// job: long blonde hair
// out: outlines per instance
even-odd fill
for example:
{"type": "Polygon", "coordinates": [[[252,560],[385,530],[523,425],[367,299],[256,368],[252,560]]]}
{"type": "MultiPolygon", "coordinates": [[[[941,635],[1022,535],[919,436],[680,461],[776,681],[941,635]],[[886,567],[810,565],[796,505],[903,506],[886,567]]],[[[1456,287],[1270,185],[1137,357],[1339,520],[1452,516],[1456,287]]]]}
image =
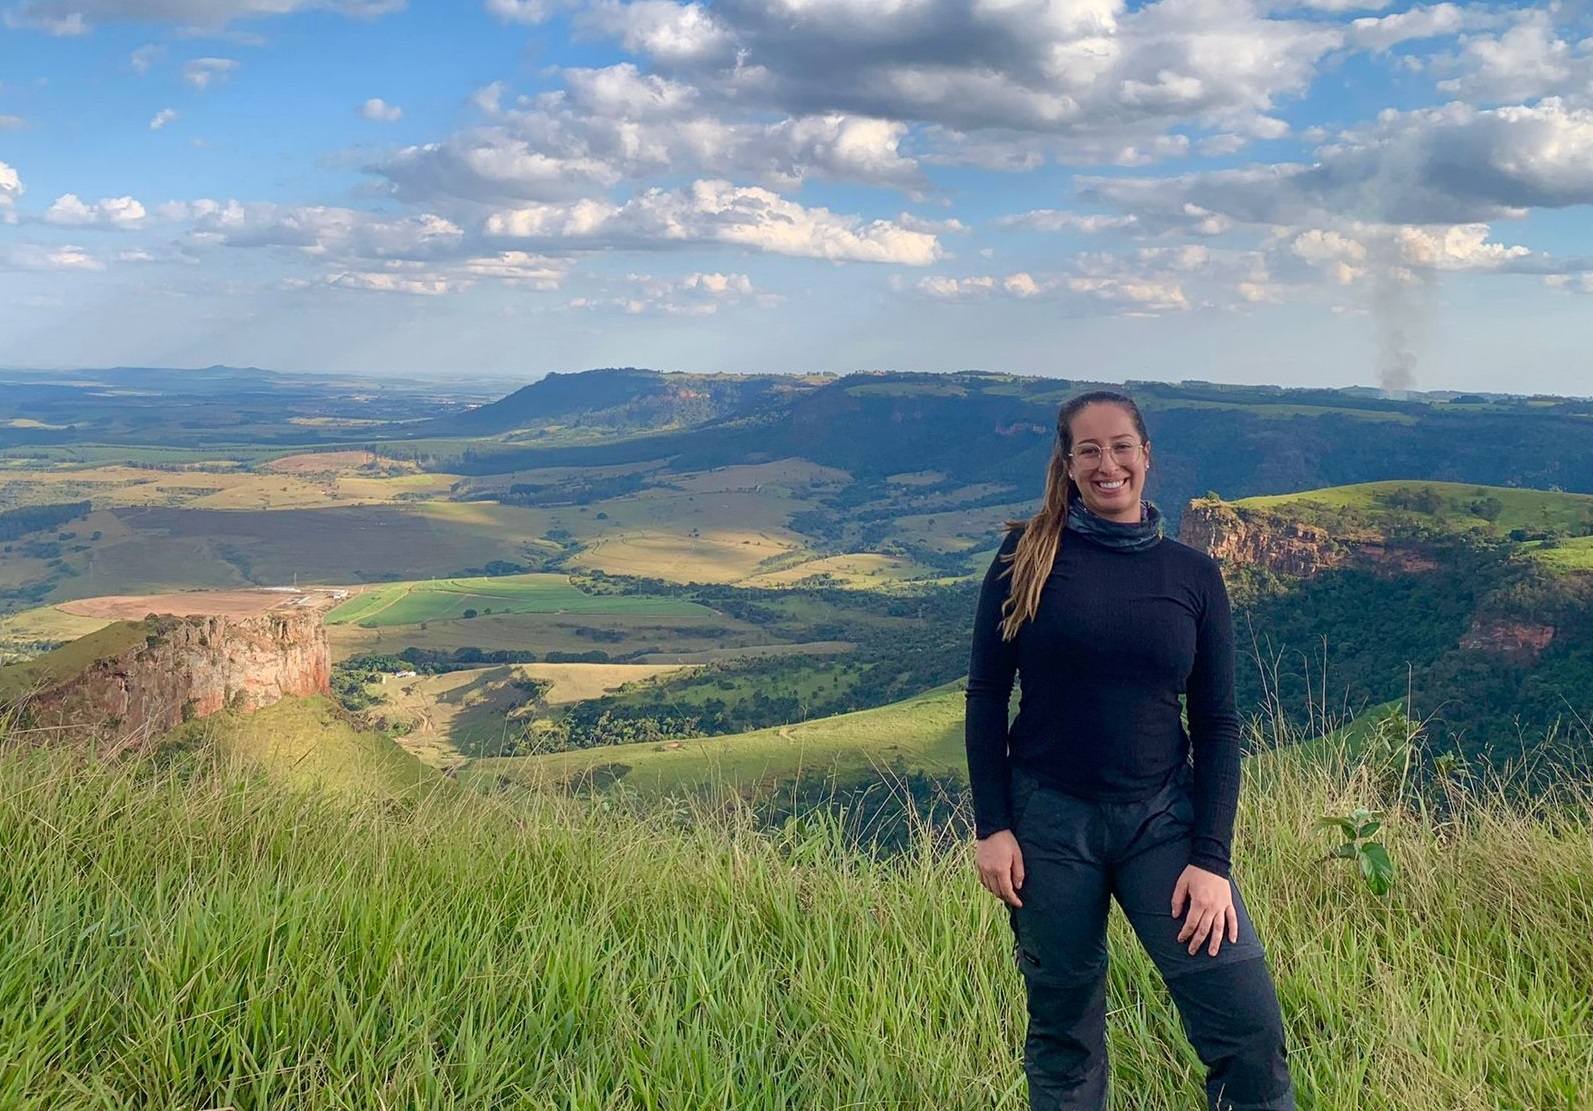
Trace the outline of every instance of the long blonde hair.
{"type": "Polygon", "coordinates": [[[1069,399],[1059,408],[1056,445],[1047,468],[1045,488],[1040,509],[1029,519],[1006,521],[1007,530],[1022,529],[1014,552],[1001,558],[1009,563],[1010,589],[1001,611],[1001,633],[1003,641],[1014,641],[1023,624],[1035,617],[1043,588],[1050,574],[1061,543],[1071,500],[1080,494],[1066,471],[1072,446],[1071,420],[1087,406],[1100,403],[1117,405],[1131,416],[1142,442],[1149,439],[1140,409],[1129,396],[1113,391],[1092,391],[1069,399]]]}

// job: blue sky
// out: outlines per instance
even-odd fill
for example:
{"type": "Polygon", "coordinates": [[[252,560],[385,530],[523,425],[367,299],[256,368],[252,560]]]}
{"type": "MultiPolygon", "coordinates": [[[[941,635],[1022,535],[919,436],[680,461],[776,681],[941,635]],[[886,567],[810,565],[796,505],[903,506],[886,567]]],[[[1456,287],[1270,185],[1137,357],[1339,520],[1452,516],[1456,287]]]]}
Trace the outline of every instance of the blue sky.
{"type": "Polygon", "coordinates": [[[0,366],[232,365],[521,379],[604,364],[725,371],[977,368],[1111,380],[1140,378],[1593,393],[1593,24],[1584,5],[1403,4],[1376,0],[714,0],[0,0],[0,366]]]}

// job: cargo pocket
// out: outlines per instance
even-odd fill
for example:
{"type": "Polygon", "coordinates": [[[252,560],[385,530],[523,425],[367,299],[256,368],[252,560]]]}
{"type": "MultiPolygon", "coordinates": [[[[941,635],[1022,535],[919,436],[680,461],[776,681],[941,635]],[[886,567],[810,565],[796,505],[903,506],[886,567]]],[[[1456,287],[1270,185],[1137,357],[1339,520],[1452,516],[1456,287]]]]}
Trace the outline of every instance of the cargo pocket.
{"type": "Polygon", "coordinates": [[[1014,963],[1025,981],[1031,982],[1038,981],[1043,984],[1050,984],[1056,982],[1056,977],[1052,975],[1039,958],[1026,948],[1021,940],[1015,939],[1012,951],[1014,963]]]}

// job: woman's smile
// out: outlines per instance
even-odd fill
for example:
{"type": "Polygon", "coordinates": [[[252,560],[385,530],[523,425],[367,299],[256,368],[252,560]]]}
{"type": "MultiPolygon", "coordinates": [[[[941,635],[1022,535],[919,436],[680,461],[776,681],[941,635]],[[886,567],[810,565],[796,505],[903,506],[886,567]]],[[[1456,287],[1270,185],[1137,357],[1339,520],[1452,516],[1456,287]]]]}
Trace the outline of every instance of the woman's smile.
{"type": "Polygon", "coordinates": [[[1087,508],[1098,515],[1114,521],[1132,523],[1140,520],[1145,474],[1149,464],[1149,445],[1142,439],[1132,416],[1120,406],[1107,403],[1085,405],[1070,421],[1071,445],[1069,474],[1087,508]]]}

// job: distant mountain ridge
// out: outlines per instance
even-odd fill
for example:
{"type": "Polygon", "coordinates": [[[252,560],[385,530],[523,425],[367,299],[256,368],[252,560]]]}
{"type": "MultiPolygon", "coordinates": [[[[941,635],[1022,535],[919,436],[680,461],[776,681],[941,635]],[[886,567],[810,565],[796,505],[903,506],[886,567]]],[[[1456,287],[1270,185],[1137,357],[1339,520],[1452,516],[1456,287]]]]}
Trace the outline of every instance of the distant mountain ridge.
{"type": "Polygon", "coordinates": [[[555,423],[573,422],[603,428],[645,430],[702,424],[744,414],[771,396],[789,396],[813,387],[812,380],[771,375],[709,375],[627,368],[597,369],[574,374],[552,373],[495,402],[431,423],[426,433],[493,435],[555,423]]]}
{"type": "MultiPolygon", "coordinates": [[[[456,434],[473,420],[479,435],[501,435],[517,422],[586,420],[613,433],[596,442],[487,441],[435,461],[434,468],[477,476],[540,467],[598,466],[660,461],[678,472],[797,456],[851,473],[859,486],[845,497],[857,505],[894,473],[933,473],[944,492],[986,482],[1012,488],[1011,502],[1035,499],[1053,443],[1056,409],[1069,396],[1104,384],[979,372],[936,373],[868,372],[830,379],[708,375],[672,376],[632,369],[557,376],[472,412],[411,429],[413,436],[456,434]]],[[[1145,410],[1157,461],[1149,491],[1175,523],[1185,504],[1209,490],[1236,498],[1383,480],[1429,480],[1593,492],[1593,401],[1574,399],[1504,399],[1470,395],[1424,395],[1397,400],[1364,391],[1135,382],[1125,388],[1145,410]]]]}

